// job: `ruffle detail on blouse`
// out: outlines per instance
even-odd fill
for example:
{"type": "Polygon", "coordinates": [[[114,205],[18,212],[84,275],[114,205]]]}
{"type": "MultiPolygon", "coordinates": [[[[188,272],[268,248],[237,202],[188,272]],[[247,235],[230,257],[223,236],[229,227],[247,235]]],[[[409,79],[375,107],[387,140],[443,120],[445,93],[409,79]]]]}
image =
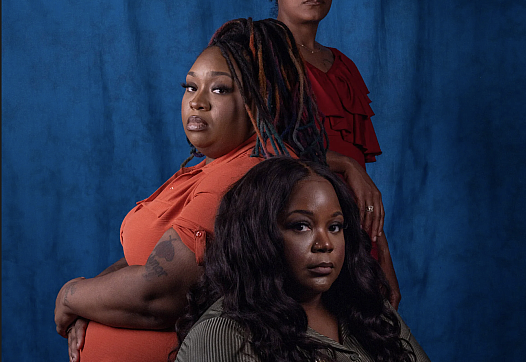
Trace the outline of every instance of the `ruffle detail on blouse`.
{"type": "Polygon", "coordinates": [[[351,143],[363,151],[366,162],[375,161],[375,156],[382,153],[370,118],[375,114],[370,106],[371,101],[368,96],[369,91],[355,64],[341,52],[334,48],[330,48],[335,58],[332,67],[325,73],[307,62],[307,70],[319,109],[326,119],[325,125],[328,134],[338,133],[344,141],[351,143]]]}

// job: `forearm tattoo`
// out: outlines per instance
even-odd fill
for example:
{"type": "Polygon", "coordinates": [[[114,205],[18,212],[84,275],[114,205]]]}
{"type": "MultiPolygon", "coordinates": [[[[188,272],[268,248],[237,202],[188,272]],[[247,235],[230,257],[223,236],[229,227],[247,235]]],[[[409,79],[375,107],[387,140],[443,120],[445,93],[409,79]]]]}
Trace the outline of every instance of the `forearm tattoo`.
{"type": "Polygon", "coordinates": [[[158,260],[160,258],[162,258],[169,262],[173,260],[175,253],[172,241],[177,240],[170,235],[167,239],[160,242],[155,248],[153,252],[149,257],[145,265],[145,272],[143,275],[144,278],[150,280],[155,277],[159,277],[168,275],[164,268],[160,264],[158,260]]]}
{"type": "Polygon", "coordinates": [[[68,296],[68,295],[71,296],[76,292],[76,285],[78,282],[77,283],[76,281],[69,284],[68,285],[65,290],[64,295],[63,301],[64,305],[69,305],[68,296]]]}

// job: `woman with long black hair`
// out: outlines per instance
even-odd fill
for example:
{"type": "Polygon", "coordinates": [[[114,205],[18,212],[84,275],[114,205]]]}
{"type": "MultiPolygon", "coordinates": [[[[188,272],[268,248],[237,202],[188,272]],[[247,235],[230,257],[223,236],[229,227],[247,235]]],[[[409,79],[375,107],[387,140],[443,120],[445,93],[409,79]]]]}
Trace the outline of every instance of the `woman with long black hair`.
{"type": "Polygon", "coordinates": [[[205,275],[189,297],[190,312],[177,323],[178,336],[183,342],[178,351],[177,361],[368,361],[430,361],[403,321],[387,300],[390,288],[378,263],[370,254],[371,244],[369,237],[361,228],[359,210],[347,186],[327,168],[317,163],[289,158],[275,157],[258,164],[233,186],[221,202],[216,219],[214,240],[208,245],[205,255],[205,275]]]}

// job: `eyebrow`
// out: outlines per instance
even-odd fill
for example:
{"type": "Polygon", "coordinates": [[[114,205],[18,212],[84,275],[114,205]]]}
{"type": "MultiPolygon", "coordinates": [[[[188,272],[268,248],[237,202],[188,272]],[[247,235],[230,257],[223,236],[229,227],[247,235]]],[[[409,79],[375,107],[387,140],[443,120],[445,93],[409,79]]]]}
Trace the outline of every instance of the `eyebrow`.
{"type": "MultiPolygon", "coordinates": [[[[291,215],[292,214],[297,213],[309,216],[313,216],[314,214],[314,212],[306,210],[294,210],[286,214],[287,217],[291,215]]],[[[331,215],[332,216],[330,217],[343,216],[343,213],[341,211],[337,211],[331,215]]]]}
{"type": "MultiPolygon", "coordinates": [[[[212,71],[211,70],[210,75],[214,77],[219,76],[226,76],[232,79],[233,79],[232,75],[229,73],[217,71],[212,71]]],[[[189,73],[188,71],[188,75],[195,77],[196,77],[196,74],[194,72],[190,71],[189,73]]]]}

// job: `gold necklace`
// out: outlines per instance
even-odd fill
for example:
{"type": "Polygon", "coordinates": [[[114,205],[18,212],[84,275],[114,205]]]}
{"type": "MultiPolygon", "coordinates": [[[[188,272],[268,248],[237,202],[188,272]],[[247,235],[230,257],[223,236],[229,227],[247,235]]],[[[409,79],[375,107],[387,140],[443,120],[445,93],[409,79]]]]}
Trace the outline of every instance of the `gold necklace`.
{"type": "Polygon", "coordinates": [[[321,51],[322,49],[321,47],[317,49],[313,50],[312,50],[306,46],[300,43],[298,43],[299,45],[308,51],[312,54],[316,53],[321,51]]]}

